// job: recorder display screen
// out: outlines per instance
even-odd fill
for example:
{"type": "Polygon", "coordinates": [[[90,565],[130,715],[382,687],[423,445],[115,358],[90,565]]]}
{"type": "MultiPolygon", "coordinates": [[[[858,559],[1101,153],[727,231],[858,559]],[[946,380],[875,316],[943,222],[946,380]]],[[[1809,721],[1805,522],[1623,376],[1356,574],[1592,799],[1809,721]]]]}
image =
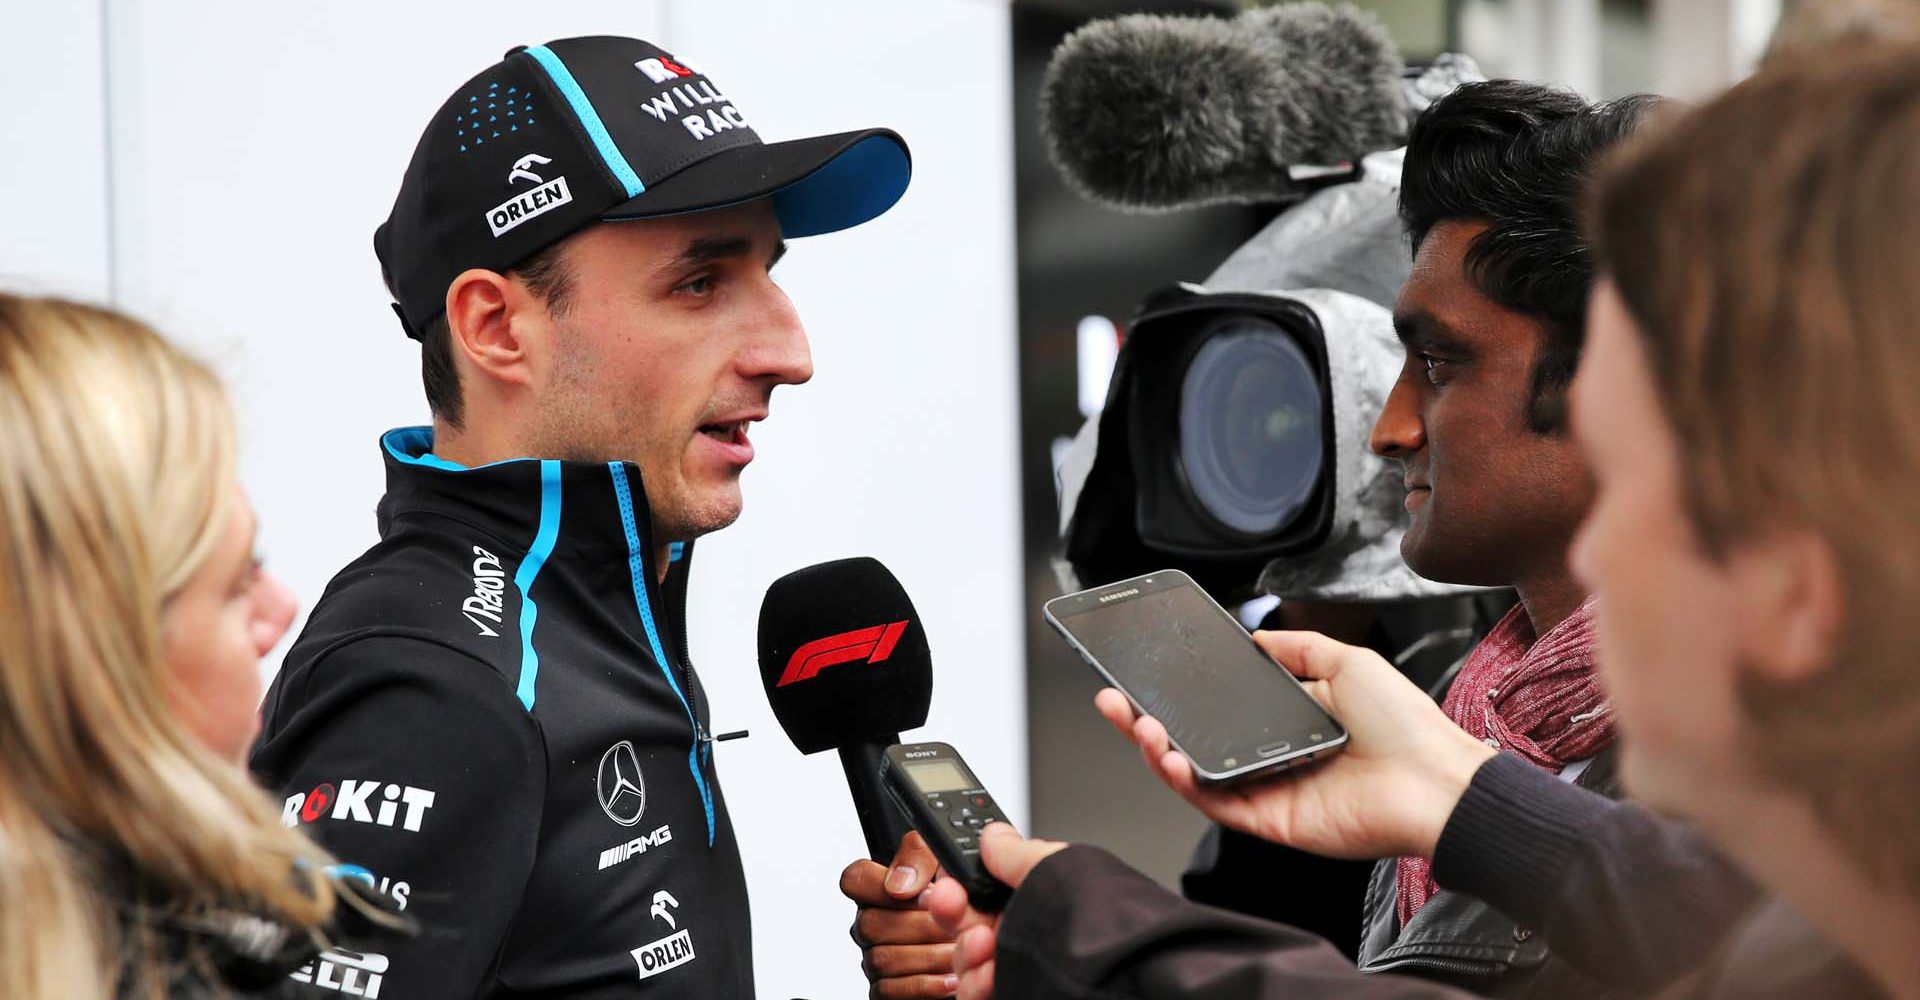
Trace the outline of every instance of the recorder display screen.
{"type": "Polygon", "coordinates": [[[935,761],[926,763],[904,765],[913,783],[925,792],[957,791],[974,787],[973,781],[959,765],[951,761],[935,761]]]}

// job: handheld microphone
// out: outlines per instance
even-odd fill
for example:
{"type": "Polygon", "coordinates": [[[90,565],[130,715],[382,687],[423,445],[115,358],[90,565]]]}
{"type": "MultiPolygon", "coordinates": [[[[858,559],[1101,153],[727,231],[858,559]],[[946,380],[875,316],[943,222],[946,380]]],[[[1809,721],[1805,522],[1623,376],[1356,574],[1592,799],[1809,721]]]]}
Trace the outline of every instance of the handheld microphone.
{"type": "Polygon", "coordinates": [[[1054,52],[1042,82],[1041,129],[1052,159],[1070,186],[1090,200],[1131,211],[1165,211],[1218,203],[1292,200],[1309,191],[1291,177],[1288,167],[1338,165],[1403,144],[1410,116],[1400,53],[1377,21],[1350,8],[1304,2],[1249,11],[1234,18],[1131,15],[1092,22],[1067,37],[1054,52]]]}
{"type": "Polygon", "coordinates": [[[759,616],[758,653],[763,682],[775,716],[801,754],[810,754],[831,748],[838,749],[871,859],[888,864],[910,825],[887,798],[880,776],[885,749],[899,742],[899,732],[924,725],[931,699],[932,671],[925,635],[914,607],[897,579],[876,559],[860,557],[813,565],[786,575],[770,585],[759,616]]]}

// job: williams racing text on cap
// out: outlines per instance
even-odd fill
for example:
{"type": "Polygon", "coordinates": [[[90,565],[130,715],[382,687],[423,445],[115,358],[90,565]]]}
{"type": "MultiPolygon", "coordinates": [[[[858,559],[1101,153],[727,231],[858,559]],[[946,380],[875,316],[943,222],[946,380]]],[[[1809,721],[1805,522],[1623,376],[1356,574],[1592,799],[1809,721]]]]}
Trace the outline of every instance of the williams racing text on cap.
{"type": "Polygon", "coordinates": [[[903,195],[912,171],[908,149],[897,133],[879,128],[766,144],[724,90],[693,66],[640,39],[600,36],[564,39],[517,49],[470,80],[443,104],[419,140],[389,218],[375,231],[375,251],[410,337],[442,312],[447,286],[470,267],[504,271],[539,250],[595,221],[635,220],[702,211],[770,197],[786,238],[803,237],[856,226],[885,212],[903,195]]]}

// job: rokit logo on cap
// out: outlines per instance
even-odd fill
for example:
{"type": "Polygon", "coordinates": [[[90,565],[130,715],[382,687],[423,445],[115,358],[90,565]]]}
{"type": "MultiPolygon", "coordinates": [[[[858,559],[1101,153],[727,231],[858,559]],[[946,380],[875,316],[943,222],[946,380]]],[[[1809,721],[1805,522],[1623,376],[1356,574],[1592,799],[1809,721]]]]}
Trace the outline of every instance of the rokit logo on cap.
{"type": "Polygon", "coordinates": [[[659,84],[675,82],[679,79],[697,75],[700,71],[685,63],[676,61],[670,57],[642,59],[634,63],[635,68],[641,70],[652,82],[659,84]]]}
{"type": "Polygon", "coordinates": [[[678,121],[696,141],[702,141],[723,131],[752,128],[726,96],[716,90],[710,80],[690,81],[699,71],[685,64],[664,57],[639,60],[633,65],[654,84],[667,86],[664,91],[641,103],[640,108],[658,122],[678,121]]]}
{"type": "Polygon", "coordinates": [[[509,186],[521,181],[533,183],[533,188],[522,191],[486,212],[486,220],[493,235],[496,239],[528,220],[571,202],[571,194],[564,175],[547,182],[534,168],[552,162],[550,158],[537,153],[530,153],[517,160],[507,178],[509,186]]]}

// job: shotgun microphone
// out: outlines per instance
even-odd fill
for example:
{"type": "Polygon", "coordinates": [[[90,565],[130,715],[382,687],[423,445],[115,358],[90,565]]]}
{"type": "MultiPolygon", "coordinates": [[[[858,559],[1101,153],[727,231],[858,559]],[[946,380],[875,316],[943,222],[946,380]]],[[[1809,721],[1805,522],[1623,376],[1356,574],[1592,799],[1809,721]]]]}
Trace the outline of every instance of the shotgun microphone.
{"type": "Polygon", "coordinates": [[[931,699],[932,671],[926,638],[915,609],[897,579],[877,559],[859,557],[812,565],[784,576],[770,585],[759,615],[758,654],[763,683],[776,718],[801,754],[838,749],[871,859],[889,864],[910,824],[888,800],[880,776],[885,749],[899,742],[899,732],[924,725],[931,699]]]}
{"type": "Polygon", "coordinates": [[[1409,119],[1402,58],[1378,20],[1351,8],[1301,3],[1250,10],[1232,18],[1137,14],[1093,21],[1067,37],[1055,50],[1044,76],[1040,101],[1041,131],[1053,160],[1070,187],[1089,198],[1124,211],[1158,212],[1226,202],[1293,201],[1311,191],[1291,178],[1289,167],[1337,165],[1404,143],[1409,119]]]}

